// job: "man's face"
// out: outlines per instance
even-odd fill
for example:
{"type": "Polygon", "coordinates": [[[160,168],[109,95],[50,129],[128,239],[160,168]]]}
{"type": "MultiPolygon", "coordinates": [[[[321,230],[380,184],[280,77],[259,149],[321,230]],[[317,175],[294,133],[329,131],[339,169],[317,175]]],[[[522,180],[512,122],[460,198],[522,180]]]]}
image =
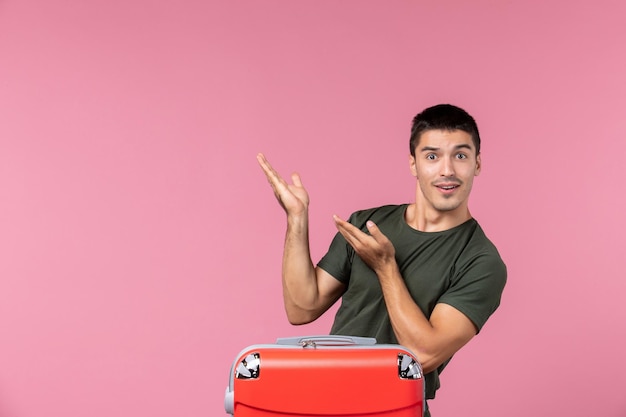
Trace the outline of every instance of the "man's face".
{"type": "Polygon", "coordinates": [[[448,131],[442,130],[429,130],[422,133],[415,150],[415,157],[410,156],[410,165],[411,171],[418,181],[417,202],[427,209],[431,208],[439,212],[450,212],[456,210],[467,210],[468,200],[474,177],[480,173],[480,156],[476,156],[476,149],[469,133],[459,130],[448,131]]]}

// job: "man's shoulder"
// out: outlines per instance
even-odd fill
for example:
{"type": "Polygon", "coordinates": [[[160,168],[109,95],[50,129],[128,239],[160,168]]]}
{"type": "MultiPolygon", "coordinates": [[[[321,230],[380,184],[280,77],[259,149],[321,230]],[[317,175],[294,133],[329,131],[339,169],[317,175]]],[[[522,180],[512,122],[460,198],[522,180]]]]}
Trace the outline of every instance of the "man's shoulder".
{"type": "Polygon", "coordinates": [[[490,275],[497,276],[499,280],[506,282],[506,266],[496,246],[488,237],[478,222],[474,220],[475,225],[470,233],[462,251],[456,261],[457,266],[462,270],[476,269],[490,271],[490,275]]]}
{"type": "Polygon", "coordinates": [[[472,245],[476,250],[489,252],[499,257],[499,253],[495,245],[486,234],[485,232],[476,219],[472,219],[473,223],[471,238],[472,245]]]}
{"type": "Polygon", "coordinates": [[[355,211],[350,217],[350,222],[356,225],[363,224],[368,220],[372,220],[376,223],[377,221],[398,215],[403,216],[408,204],[391,204],[355,211]]]}

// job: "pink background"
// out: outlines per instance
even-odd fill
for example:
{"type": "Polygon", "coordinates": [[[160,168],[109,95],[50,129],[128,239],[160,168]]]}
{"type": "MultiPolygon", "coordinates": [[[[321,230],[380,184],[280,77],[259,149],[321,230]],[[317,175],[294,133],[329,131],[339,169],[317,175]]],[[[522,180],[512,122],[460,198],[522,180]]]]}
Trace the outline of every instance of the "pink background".
{"type": "Polygon", "coordinates": [[[231,361],[247,345],[273,342],[277,337],[328,332],[332,313],[305,327],[291,327],[284,318],[279,284],[284,218],[254,158],[262,150],[284,175],[298,169],[311,193],[312,251],[317,260],[334,234],[331,214],[346,216],[356,209],[412,200],[414,185],[407,163],[409,125],[414,113],[439,101],[462,105],[477,118],[483,138],[483,172],[476,181],[470,207],[509,265],[509,281],[500,310],[443,374],[443,387],[432,407],[435,417],[478,416],[626,416],[626,324],[624,157],[626,153],[625,8],[622,1],[295,1],[1,0],[0,9],[0,417],[221,416],[231,361]]]}

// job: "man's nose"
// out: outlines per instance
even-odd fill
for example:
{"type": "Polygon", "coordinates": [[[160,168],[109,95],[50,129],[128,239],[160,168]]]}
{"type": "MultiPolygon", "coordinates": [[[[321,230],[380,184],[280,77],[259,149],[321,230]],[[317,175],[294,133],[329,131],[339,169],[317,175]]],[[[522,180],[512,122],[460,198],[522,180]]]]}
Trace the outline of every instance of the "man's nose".
{"type": "Polygon", "coordinates": [[[442,160],[441,169],[441,176],[449,177],[454,176],[455,172],[454,167],[454,163],[452,159],[450,158],[445,158],[442,160]]]}

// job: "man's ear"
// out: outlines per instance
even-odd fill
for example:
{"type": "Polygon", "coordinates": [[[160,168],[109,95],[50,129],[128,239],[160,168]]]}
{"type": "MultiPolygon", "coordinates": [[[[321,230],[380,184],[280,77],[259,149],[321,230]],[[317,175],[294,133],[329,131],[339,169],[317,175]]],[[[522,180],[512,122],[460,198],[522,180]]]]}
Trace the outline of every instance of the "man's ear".
{"type": "Polygon", "coordinates": [[[479,153],[476,158],[476,163],[475,176],[477,176],[480,174],[481,168],[481,158],[479,153]]]}
{"type": "Polygon", "coordinates": [[[417,178],[416,158],[416,157],[412,155],[409,155],[409,159],[410,169],[413,176],[417,178]]]}

